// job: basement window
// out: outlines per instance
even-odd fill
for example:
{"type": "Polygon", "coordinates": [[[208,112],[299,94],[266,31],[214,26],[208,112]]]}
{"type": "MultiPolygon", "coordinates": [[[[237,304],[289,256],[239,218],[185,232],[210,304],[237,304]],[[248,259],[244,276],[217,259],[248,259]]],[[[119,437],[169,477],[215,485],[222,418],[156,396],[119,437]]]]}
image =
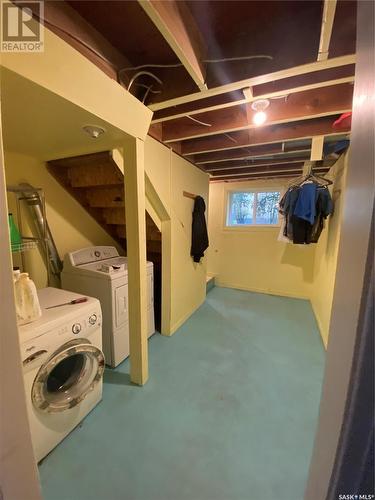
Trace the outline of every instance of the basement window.
{"type": "Polygon", "coordinates": [[[226,227],[232,227],[261,226],[276,226],[279,222],[278,204],[280,197],[280,190],[248,190],[244,191],[228,191],[228,198],[226,216],[226,227]]]}

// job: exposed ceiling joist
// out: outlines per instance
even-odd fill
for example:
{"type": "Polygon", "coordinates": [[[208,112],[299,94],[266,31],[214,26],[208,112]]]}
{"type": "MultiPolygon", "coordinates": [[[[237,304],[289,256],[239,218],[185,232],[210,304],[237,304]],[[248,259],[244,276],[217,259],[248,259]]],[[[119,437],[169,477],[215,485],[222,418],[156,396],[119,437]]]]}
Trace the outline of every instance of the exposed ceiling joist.
{"type": "Polygon", "coordinates": [[[336,10],[337,0],[325,0],[324,3],[323,14],[320,39],[319,48],[317,59],[319,61],[328,60],[330,42],[331,38],[334,19],[336,10]]]}
{"type": "Polygon", "coordinates": [[[354,74],[351,76],[315,83],[305,85],[262,94],[250,97],[250,93],[245,98],[210,106],[203,107],[199,109],[194,109],[184,112],[173,114],[152,120],[152,124],[160,123],[185,117],[188,115],[193,116],[197,114],[214,111],[231,107],[235,105],[242,105],[260,99],[270,99],[279,98],[283,96],[306,91],[308,90],[321,89],[332,86],[350,83],[354,82],[354,74]]]}
{"type": "Polygon", "coordinates": [[[167,1],[147,0],[138,0],[141,6],[159,30],[200,90],[207,89],[205,82],[205,70],[201,61],[204,59],[201,38],[198,29],[192,16],[183,1],[171,0],[167,1]]]}
{"type": "Polygon", "coordinates": [[[230,163],[229,165],[225,163],[224,164],[220,162],[218,163],[209,164],[204,167],[207,172],[214,172],[218,171],[227,170],[246,169],[252,167],[259,167],[273,165],[289,165],[294,163],[298,163],[306,161],[306,157],[298,157],[296,158],[287,158],[267,159],[245,162],[241,162],[235,161],[230,163]]]}
{"type": "MultiPolygon", "coordinates": [[[[267,172],[251,174],[248,174],[242,177],[238,177],[238,175],[232,176],[225,176],[211,177],[209,182],[237,182],[260,179],[265,178],[269,179],[276,178],[274,179],[283,178],[292,178],[297,176],[302,173],[302,167],[293,171],[279,172],[267,172]]],[[[321,169],[314,169],[314,172],[322,174],[326,173],[330,168],[323,168],[321,169]]]]}
{"type": "Polygon", "coordinates": [[[237,90],[258,85],[296,76],[310,73],[331,68],[349,65],[355,63],[355,54],[343,56],[306,64],[282,70],[272,73],[262,75],[213,88],[203,91],[195,93],[153,104],[149,106],[152,111],[156,111],[178,105],[208,97],[226,93],[237,90]]]}
{"type": "MultiPolygon", "coordinates": [[[[308,90],[291,96],[287,99],[272,100],[267,112],[267,126],[295,121],[344,113],[351,110],[353,87],[350,83],[317,90],[308,90]]],[[[198,115],[202,123],[194,122],[186,118],[163,124],[162,142],[168,143],[181,141],[223,133],[227,133],[256,128],[253,122],[254,111],[249,104],[239,106],[233,106],[227,109],[198,115]]]]}
{"type": "MultiPolygon", "coordinates": [[[[293,141],[299,139],[308,139],[318,135],[339,135],[332,128],[334,117],[327,117],[323,118],[317,118],[297,122],[293,122],[277,125],[261,127],[250,131],[250,138],[248,131],[237,132],[230,137],[221,135],[186,141],[181,144],[181,153],[186,156],[225,150],[235,149],[257,145],[271,144],[277,142],[293,141]]],[[[342,131],[341,134],[346,134],[350,130],[342,131]]]]}
{"type": "Polygon", "coordinates": [[[265,165],[257,167],[249,166],[245,168],[239,169],[226,169],[220,170],[213,172],[208,172],[215,177],[220,176],[226,177],[235,175],[242,176],[254,173],[278,172],[291,171],[297,170],[302,168],[304,162],[300,162],[292,163],[281,164],[265,165]]]}
{"type": "Polygon", "coordinates": [[[194,162],[199,165],[204,165],[216,162],[225,162],[231,160],[243,160],[251,158],[259,158],[278,155],[299,154],[303,154],[310,155],[310,145],[295,145],[291,142],[286,144],[280,143],[275,143],[257,146],[245,147],[238,150],[219,151],[205,154],[197,155],[194,158],[194,162]]]}

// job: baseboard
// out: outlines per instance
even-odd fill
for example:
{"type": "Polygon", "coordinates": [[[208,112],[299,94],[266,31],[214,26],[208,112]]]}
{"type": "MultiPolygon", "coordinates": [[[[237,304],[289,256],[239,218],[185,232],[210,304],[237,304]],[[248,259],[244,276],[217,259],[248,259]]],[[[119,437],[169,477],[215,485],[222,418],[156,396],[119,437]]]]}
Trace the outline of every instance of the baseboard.
{"type": "Polygon", "coordinates": [[[314,315],[319,331],[322,343],[325,349],[326,351],[327,349],[328,337],[328,333],[327,331],[327,336],[325,335],[326,333],[321,322],[319,315],[318,315],[316,310],[312,301],[310,300],[311,305],[314,315]]]}
{"type": "Polygon", "coordinates": [[[240,285],[219,280],[216,279],[215,286],[235,289],[264,294],[300,299],[306,300],[310,300],[309,296],[277,290],[271,289],[264,289],[251,287],[247,287],[240,285]]]}
{"type": "Polygon", "coordinates": [[[172,336],[194,313],[205,301],[205,296],[204,298],[199,305],[197,305],[193,310],[189,312],[179,320],[171,326],[170,331],[167,335],[168,336],[172,336]]]}

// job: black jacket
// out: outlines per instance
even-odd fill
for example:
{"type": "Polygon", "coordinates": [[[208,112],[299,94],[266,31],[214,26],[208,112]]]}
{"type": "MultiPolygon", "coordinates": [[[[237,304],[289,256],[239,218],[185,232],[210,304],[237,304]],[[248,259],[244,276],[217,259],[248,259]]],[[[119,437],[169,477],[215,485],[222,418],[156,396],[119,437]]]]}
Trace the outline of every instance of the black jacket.
{"type": "Polygon", "coordinates": [[[206,222],[205,215],[205,203],[203,198],[199,196],[195,197],[192,225],[192,236],[191,255],[193,258],[194,262],[200,262],[200,260],[203,256],[205,251],[209,245],[206,222]]]}

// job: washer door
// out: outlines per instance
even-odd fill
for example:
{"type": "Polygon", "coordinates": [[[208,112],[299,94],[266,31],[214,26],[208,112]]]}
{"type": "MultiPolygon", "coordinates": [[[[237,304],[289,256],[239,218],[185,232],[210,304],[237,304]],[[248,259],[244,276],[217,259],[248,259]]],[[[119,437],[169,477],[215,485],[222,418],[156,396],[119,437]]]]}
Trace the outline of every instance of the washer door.
{"type": "Polygon", "coordinates": [[[41,411],[50,413],[61,412],[74,407],[82,401],[94,388],[100,381],[103,375],[105,362],[103,353],[86,339],[76,339],[65,344],[51,356],[47,362],[40,368],[34,381],[32,389],[32,401],[35,407],[41,411]]]}

